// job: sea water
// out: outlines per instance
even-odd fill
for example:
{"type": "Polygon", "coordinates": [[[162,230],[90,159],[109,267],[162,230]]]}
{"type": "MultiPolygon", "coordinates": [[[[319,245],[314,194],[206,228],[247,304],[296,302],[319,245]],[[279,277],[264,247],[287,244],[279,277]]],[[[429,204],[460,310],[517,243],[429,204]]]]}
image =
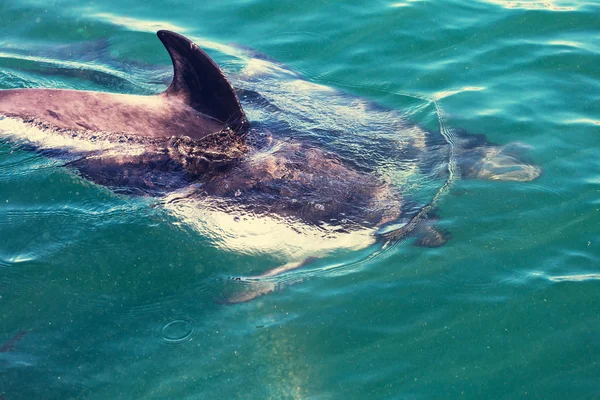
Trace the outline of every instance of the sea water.
{"type": "Polygon", "coordinates": [[[140,94],[159,93],[170,83],[170,60],[155,35],[157,29],[170,29],[191,37],[225,67],[232,58],[231,49],[251,48],[289,67],[311,83],[340,90],[393,109],[402,109],[412,97],[437,104],[449,128],[484,134],[497,145],[518,142],[529,148],[528,157],[545,171],[539,179],[529,183],[457,180],[437,204],[438,224],[453,236],[445,246],[434,249],[419,248],[406,241],[373,257],[362,251],[316,265],[294,285],[247,303],[229,306],[220,301],[233,283],[225,277],[257,274],[276,266],[269,257],[249,257],[215,247],[197,228],[172,214],[157,199],[122,195],[87,181],[61,162],[5,140],[0,141],[0,342],[7,343],[0,352],[0,399],[254,399],[597,398],[600,394],[600,160],[600,5],[594,1],[415,0],[319,1],[230,0],[215,2],[160,0],[137,1],[5,0],[0,5],[0,88],[35,87],[95,90],[140,94]]]}

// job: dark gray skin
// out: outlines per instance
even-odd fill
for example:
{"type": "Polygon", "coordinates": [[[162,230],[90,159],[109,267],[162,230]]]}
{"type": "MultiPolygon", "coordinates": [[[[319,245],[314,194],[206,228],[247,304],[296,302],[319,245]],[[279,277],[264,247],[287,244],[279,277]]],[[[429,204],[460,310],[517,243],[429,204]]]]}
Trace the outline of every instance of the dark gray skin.
{"type": "Polygon", "coordinates": [[[145,137],[162,138],[174,136],[188,136],[195,139],[200,139],[223,128],[223,123],[189,107],[181,96],[164,94],[157,96],[145,96],[51,89],[19,89],[0,91],[0,112],[5,116],[27,117],[42,121],[56,128],[72,130],[119,132],[131,135],[138,135],[141,131],[145,137]]]}
{"type": "MultiPolygon", "coordinates": [[[[307,225],[318,227],[325,221],[339,234],[368,228],[375,230],[403,218],[409,222],[402,227],[378,236],[383,240],[400,240],[410,235],[421,235],[418,244],[433,247],[443,245],[448,237],[423,222],[432,204],[416,207],[402,197],[401,192],[372,169],[316,144],[294,139],[288,140],[251,128],[234,90],[217,65],[196,45],[182,36],[168,31],[159,31],[158,35],[170,54],[174,67],[174,78],[168,89],[160,95],[146,96],[50,89],[0,90],[0,115],[16,119],[55,135],[89,141],[102,140],[122,146],[123,151],[80,153],[68,163],[92,181],[123,192],[161,195],[193,185],[199,186],[190,196],[224,199],[236,208],[260,215],[275,215],[296,220],[307,225]],[[144,152],[128,152],[129,145],[142,145],[144,152]]],[[[520,162],[517,157],[489,144],[481,137],[461,138],[456,149],[463,177],[523,181],[535,179],[540,174],[540,169],[520,162]]],[[[428,131],[412,126],[406,155],[422,160],[422,164],[436,166],[446,154],[445,143],[432,143],[428,131]]],[[[275,289],[268,284],[239,296],[234,301],[246,301],[275,289]]],[[[272,276],[303,266],[305,261],[265,272],[261,277],[272,276]]]]}

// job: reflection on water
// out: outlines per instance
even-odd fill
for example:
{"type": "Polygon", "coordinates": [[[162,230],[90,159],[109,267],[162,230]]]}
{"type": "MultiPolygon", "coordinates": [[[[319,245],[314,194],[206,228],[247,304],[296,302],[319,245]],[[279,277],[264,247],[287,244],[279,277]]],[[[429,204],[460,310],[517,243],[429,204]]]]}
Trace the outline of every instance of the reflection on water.
{"type": "Polygon", "coordinates": [[[559,0],[535,1],[536,0],[524,1],[494,0],[486,0],[486,1],[511,9],[540,10],[563,11],[571,11],[575,10],[578,6],[571,6],[577,3],[572,1],[559,0]]]}
{"type": "Polygon", "coordinates": [[[104,20],[112,24],[121,26],[131,30],[154,33],[160,30],[169,30],[184,34],[186,29],[182,27],[166,21],[154,20],[147,20],[135,18],[104,12],[87,14],[87,18],[91,20],[104,20]]]}

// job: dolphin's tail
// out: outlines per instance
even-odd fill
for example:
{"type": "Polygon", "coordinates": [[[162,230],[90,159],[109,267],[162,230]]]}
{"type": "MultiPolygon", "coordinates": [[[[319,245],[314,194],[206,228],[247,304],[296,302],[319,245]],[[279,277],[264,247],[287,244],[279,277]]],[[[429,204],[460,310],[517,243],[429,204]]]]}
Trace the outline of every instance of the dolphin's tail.
{"type": "Polygon", "coordinates": [[[458,158],[461,170],[461,176],[466,179],[478,179],[511,181],[527,182],[537,179],[542,173],[542,168],[529,161],[525,153],[529,148],[525,145],[518,143],[511,143],[507,145],[499,146],[487,144],[471,149],[465,149],[458,158]]]}
{"type": "Polygon", "coordinates": [[[237,285],[236,290],[228,295],[224,298],[218,300],[219,303],[230,305],[240,303],[251,301],[261,296],[274,292],[279,291],[286,287],[300,283],[302,279],[291,279],[284,280],[278,278],[291,271],[303,268],[317,259],[314,257],[310,257],[298,262],[290,262],[281,266],[271,269],[259,275],[247,277],[231,277],[230,279],[244,285],[237,285]]]}

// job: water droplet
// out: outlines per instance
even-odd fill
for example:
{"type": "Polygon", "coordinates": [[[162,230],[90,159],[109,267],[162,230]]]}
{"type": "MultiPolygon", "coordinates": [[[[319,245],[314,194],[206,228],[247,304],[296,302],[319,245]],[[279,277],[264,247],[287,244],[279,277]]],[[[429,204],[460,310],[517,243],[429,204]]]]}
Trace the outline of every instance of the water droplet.
{"type": "Polygon", "coordinates": [[[40,17],[36,18],[35,22],[38,23],[40,23],[41,19],[39,18],[40,17]]]}

